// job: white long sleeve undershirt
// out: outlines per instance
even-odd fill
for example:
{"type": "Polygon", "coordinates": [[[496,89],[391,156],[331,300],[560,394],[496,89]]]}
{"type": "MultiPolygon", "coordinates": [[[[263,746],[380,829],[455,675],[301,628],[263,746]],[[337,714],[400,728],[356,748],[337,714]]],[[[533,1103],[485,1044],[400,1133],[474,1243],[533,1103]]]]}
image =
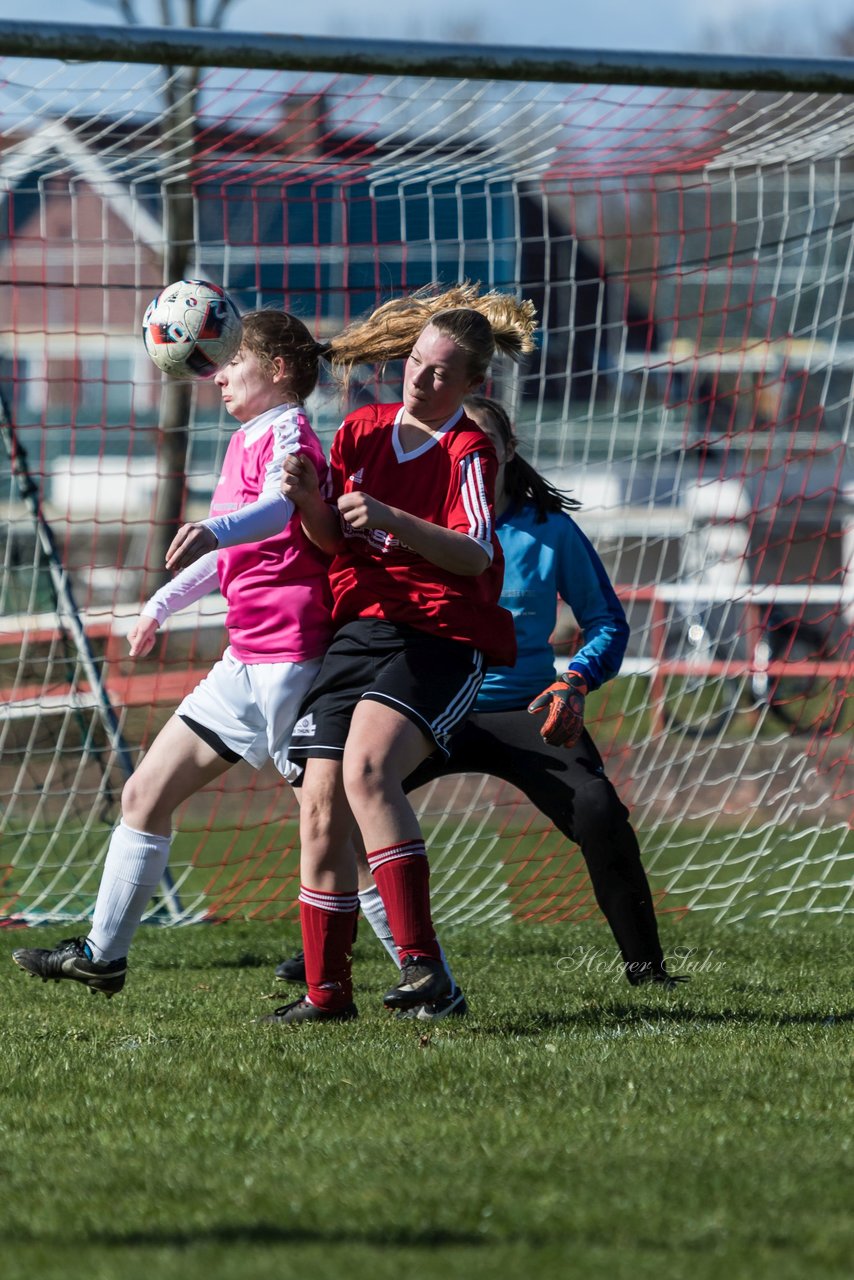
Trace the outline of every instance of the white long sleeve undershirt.
{"type": "Polygon", "coordinates": [[[154,618],[160,626],[168,617],[193,603],[217,587],[219,583],[217,568],[217,550],[212,550],[178,573],[176,577],[159,589],[146,603],[141,610],[141,615],[154,618]]]}
{"type": "Polygon", "coordinates": [[[216,535],[219,548],[227,548],[251,542],[259,542],[283,532],[295,510],[292,501],[279,492],[263,493],[258,500],[233,512],[204,519],[202,523],[216,535]]]}
{"type": "MultiPolygon", "coordinates": [[[[293,451],[299,438],[298,424],[291,422],[289,415],[286,428],[276,435],[275,448],[266,469],[262,491],[257,500],[235,511],[207,518],[201,523],[213,532],[217,540],[217,548],[205,554],[157,591],[140,611],[142,615],[156,619],[159,626],[172,614],[188,606],[219,586],[217,555],[219,550],[253,542],[263,541],[280,533],[285,529],[294,511],[294,504],[279,491],[284,458],[293,451]]],[[[288,406],[277,406],[243,428],[251,434],[265,431],[271,422],[288,410],[288,406]]]]}

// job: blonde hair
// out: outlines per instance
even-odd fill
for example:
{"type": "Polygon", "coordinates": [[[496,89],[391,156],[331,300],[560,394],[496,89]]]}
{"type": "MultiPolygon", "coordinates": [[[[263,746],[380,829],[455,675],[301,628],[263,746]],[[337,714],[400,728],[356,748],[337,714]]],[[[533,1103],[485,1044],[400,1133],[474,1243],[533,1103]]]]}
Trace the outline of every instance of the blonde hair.
{"type": "Polygon", "coordinates": [[[244,314],[242,347],[255,354],[268,369],[277,356],[286,363],[290,392],[302,404],[316,387],[321,358],[331,365],[333,373],[345,387],[354,368],[361,364],[380,364],[407,357],[424,329],[431,324],[455,342],[468,358],[468,372],[473,376],[485,375],[496,349],[517,361],[534,349],[533,335],[537,324],[534,303],[492,290],[480,295],[478,283],[466,282],[443,291],[434,283],[408,296],[388,301],[365,318],[354,321],[328,343],[317,343],[301,319],[274,308],[244,314]]]}
{"type": "Polygon", "coordinates": [[[469,357],[469,371],[472,375],[485,374],[496,349],[516,361],[534,349],[533,335],[536,327],[536,312],[534,303],[492,290],[481,295],[479,284],[467,281],[441,292],[438,285],[430,285],[406,297],[393,299],[378,308],[366,318],[355,321],[327,344],[324,355],[338,375],[345,378],[357,364],[382,364],[407,357],[424,329],[431,324],[456,342],[469,357]]]}

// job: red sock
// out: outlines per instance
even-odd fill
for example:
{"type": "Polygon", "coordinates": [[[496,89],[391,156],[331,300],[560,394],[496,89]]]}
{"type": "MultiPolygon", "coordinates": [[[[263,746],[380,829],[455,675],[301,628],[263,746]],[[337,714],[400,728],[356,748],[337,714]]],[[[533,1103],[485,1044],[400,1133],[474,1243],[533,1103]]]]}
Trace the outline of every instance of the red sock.
{"type": "Polygon", "coordinates": [[[441,951],[431,919],[429,888],[429,865],[423,840],[410,840],[368,854],[368,861],[387,912],[389,924],[401,963],[409,956],[427,956],[437,960],[441,960],[441,951]]]}
{"type": "Polygon", "coordinates": [[[358,895],[322,892],[301,886],[299,897],[308,997],[311,1003],[324,1009],[338,1010],[352,1001],[351,952],[355,920],[358,910],[358,895]]]}

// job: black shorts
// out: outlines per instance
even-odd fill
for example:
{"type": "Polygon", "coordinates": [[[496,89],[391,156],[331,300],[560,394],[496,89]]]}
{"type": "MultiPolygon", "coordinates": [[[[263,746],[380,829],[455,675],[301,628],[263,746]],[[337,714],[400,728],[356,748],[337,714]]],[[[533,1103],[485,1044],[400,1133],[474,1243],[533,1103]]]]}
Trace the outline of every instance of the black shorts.
{"type": "Polygon", "coordinates": [[[381,702],[408,718],[446,755],[450,738],[469,713],[482,683],[484,667],[482,652],[460,642],[434,636],[409,626],[376,619],[360,619],[344,626],[334,637],[315,682],[301,706],[287,755],[298,762],[312,757],[341,759],[355,706],[362,698],[381,702]]]}

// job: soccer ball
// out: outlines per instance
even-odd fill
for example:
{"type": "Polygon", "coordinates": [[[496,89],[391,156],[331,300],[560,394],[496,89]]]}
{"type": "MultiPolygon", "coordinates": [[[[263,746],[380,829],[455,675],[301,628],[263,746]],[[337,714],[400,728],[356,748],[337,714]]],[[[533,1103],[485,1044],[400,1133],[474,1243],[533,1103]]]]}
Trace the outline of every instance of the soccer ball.
{"type": "Polygon", "coordinates": [[[204,280],[184,279],[167,286],[150,302],[143,319],[142,330],[145,347],[150,357],[159,370],[176,379],[203,379],[211,377],[232,358],[240,345],[242,330],[240,315],[234,303],[220,286],[204,280]]]}

